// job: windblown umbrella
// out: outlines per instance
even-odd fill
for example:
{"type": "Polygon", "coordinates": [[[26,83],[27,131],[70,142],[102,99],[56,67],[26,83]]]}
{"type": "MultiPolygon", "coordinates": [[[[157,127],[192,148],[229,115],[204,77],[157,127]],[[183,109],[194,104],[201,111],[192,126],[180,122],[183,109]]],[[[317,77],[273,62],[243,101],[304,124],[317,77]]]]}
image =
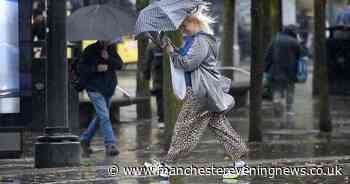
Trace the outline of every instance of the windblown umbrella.
{"type": "MultiPolygon", "coordinates": [[[[146,32],[146,36],[150,38],[159,46],[163,45],[160,40],[158,36],[151,35],[150,32],[154,32],[169,31],[177,30],[184,20],[188,16],[195,12],[204,2],[200,0],[164,0],[160,1],[154,1],[148,6],[140,12],[135,28],[136,37],[146,32]]],[[[174,67],[172,62],[170,62],[172,84],[175,96],[180,99],[184,99],[186,88],[184,74],[184,70],[180,69],[174,67]]],[[[171,43],[168,38],[166,42],[171,43]]]]}
{"type": "Polygon", "coordinates": [[[104,4],[102,5],[93,5],[78,9],[73,14],[68,17],[67,22],[67,39],[71,41],[90,40],[116,40],[118,37],[128,35],[133,33],[134,24],[136,21],[136,15],[134,12],[122,7],[121,8],[113,6],[110,4],[104,4]]]}
{"type": "Polygon", "coordinates": [[[187,16],[194,12],[199,5],[204,4],[204,2],[200,0],[164,0],[158,1],[154,1],[148,6],[141,11],[138,17],[135,28],[135,34],[138,35],[142,33],[149,32],[172,31],[178,29],[181,24],[187,16]]]}

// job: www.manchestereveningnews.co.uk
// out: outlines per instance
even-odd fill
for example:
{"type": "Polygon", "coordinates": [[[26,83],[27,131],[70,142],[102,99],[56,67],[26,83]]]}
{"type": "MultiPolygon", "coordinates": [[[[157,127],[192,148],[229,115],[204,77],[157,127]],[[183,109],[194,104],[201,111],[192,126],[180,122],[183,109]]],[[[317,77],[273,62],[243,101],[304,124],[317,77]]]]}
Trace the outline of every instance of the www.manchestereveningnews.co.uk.
{"type": "Polygon", "coordinates": [[[240,168],[228,167],[218,167],[213,165],[206,167],[197,167],[193,165],[186,167],[162,167],[158,168],[154,167],[147,167],[143,166],[135,167],[120,167],[115,165],[107,169],[110,176],[116,176],[120,175],[129,176],[157,176],[161,173],[166,173],[171,176],[220,176],[224,174],[235,173],[239,173],[243,176],[259,176],[268,177],[272,178],[276,176],[343,176],[343,171],[342,173],[343,168],[337,165],[332,167],[265,167],[261,166],[253,167],[244,167],[240,168]]]}

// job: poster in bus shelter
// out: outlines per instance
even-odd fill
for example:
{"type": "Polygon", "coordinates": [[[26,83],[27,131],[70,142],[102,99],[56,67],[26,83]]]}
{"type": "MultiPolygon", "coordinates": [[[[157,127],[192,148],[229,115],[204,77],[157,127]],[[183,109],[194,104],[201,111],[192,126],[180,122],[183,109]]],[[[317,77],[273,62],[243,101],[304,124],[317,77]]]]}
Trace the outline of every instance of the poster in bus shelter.
{"type": "Polygon", "coordinates": [[[15,113],[19,113],[20,109],[20,105],[19,104],[20,100],[19,95],[20,86],[19,59],[19,26],[18,17],[19,15],[18,0],[0,0],[0,59],[0,110],[0,114],[15,113]]]}

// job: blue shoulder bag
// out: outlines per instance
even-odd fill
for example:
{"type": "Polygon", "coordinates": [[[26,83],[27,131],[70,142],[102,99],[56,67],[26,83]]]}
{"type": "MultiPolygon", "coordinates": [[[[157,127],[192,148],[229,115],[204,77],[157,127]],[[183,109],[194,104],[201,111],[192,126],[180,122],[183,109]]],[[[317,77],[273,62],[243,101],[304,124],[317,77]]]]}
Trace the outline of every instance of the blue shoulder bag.
{"type": "Polygon", "coordinates": [[[307,80],[308,76],[307,61],[306,57],[301,57],[297,62],[297,76],[296,76],[298,84],[299,83],[305,83],[307,80]]]}

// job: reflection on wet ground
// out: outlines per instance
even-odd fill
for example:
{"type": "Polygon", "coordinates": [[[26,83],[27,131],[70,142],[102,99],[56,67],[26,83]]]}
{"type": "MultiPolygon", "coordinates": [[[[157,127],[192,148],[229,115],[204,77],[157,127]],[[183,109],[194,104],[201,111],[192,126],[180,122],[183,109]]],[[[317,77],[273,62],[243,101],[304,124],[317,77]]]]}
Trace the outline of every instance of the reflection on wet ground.
{"type": "MultiPolygon", "coordinates": [[[[141,165],[146,160],[157,158],[167,153],[161,145],[163,131],[158,128],[156,118],[148,121],[136,121],[136,105],[121,108],[121,123],[113,125],[119,141],[119,146],[121,153],[118,158],[105,158],[102,138],[99,133],[92,143],[95,153],[90,159],[83,159],[79,168],[33,169],[32,150],[33,139],[41,133],[26,133],[25,158],[12,161],[0,160],[0,183],[102,183],[108,183],[163,184],[170,183],[174,184],[223,183],[221,177],[217,176],[206,177],[184,176],[172,177],[170,181],[162,181],[154,177],[137,177],[121,178],[108,176],[107,168],[115,164],[120,165],[141,165]]],[[[317,99],[312,98],[311,93],[311,78],[307,84],[297,84],[296,89],[295,106],[296,116],[274,116],[271,102],[265,101],[263,105],[263,115],[264,122],[262,123],[263,143],[249,143],[250,152],[249,160],[259,162],[268,159],[286,159],[324,157],[350,155],[350,144],[348,144],[350,136],[350,97],[338,96],[331,97],[331,105],[334,130],[331,135],[320,134],[318,128],[317,99]]],[[[211,132],[207,131],[201,142],[191,155],[185,159],[181,160],[181,163],[194,164],[213,163],[227,166],[229,162],[222,146],[218,144],[211,132]]],[[[250,183],[255,184],[265,183],[348,183],[349,178],[342,176],[312,177],[278,176],[271,178],[253,176],[255,177],[243,177],[242,180],[229,182],[240,184],[250,183]]],[[[248,108],[241,108],[231,113],[229,119],[233,127],[247,140],[249,128],[248,108]]],[[[132,92],[135,86],[133,77],[129,74],[123,74],[120,78],[120,85],[132,92]]],[[[345,173],[350,174],[350,164],[343,164],[345,173]]],[[[337,163],[329,163],[334,165],[337,163]]]]}
{"type": "MultiPolygon", "coordinates": [[[[83,170],[76,169],[71,171],[61,172],[53,172],[42,174],[34,174],[22,175],[16,178],[4,177],[0,178],[0,182],[5,183],[16,183],[20,184],[25,183],[74,183],[84,184],[88,183],[101,184],[111,183],[120,184],[200,184],[204,183],[213,184],[225,183],[248,184],[268,184],[303,183],[307,184],[311,183],[320,184],[318,183],[336,184],[349,183],[348,172],[344,172],[345,176],[272,176],[244,176],[237,180],[222,180],[222,176],[173,176],[168,180],[163,180],[157,177],[130,177],[126,178],[112,177],[107,177],[105,174],[106,170],[93,170],[89,171],[85,169],[83,170]]],[[[342,165],[344,171],[349,171],[350,165],[342,165]]]]}

